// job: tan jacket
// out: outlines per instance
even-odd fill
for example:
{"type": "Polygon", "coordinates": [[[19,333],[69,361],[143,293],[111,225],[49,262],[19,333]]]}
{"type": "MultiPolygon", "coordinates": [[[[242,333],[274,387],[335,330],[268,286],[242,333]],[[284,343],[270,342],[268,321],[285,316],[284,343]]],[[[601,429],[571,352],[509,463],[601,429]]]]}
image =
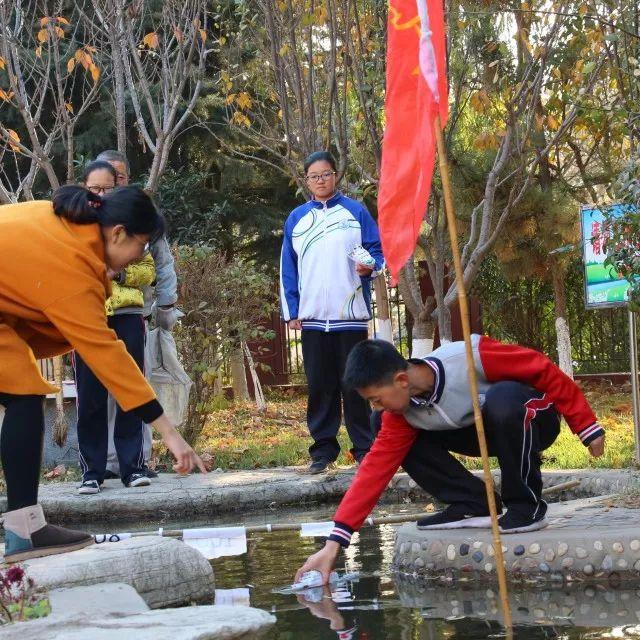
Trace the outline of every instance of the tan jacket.
{"type": "Polygon", "coordinates": [[[36,359],[60,355],[75,349],[125,411],[140,407],[155,398],[155,394],[123,344],[107,325],[105,302],[112,289],[106,275],[103,240],[98,224],[76,225],[56,216],[49,200],[22,203],[0,206],[0,392],[22,395],[27,394],[44,395],[58,390],[42,378],[36,359]]]}

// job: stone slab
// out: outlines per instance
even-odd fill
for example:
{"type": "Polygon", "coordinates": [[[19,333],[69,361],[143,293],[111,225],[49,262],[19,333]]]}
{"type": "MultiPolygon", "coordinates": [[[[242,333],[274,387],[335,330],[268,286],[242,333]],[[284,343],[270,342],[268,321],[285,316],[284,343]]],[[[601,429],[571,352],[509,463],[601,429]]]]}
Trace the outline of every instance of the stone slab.
{"type": "Polygon", "coordinates": [[[258,638],[275,623],[275,617],[264,611],[244,606],[205,606],[178,608],[162,610],[149,610],[133,588],[125,584],[102,584],[89,587],[79,587],[49,593],[52,611],[48,617],[33,621],[14,624],[3,629],[1,633],[2,640],[87,640],[112,640],[116,638],[134,638],[138,640],[157,640],[164,637],[173,640],[226,640],[258,638]]]}
{"type": "MultiPolygon", "coordinates": [[[[172,474],[162,474],[147,487],[125,488],[119,480],[106,480],[102,492],[96,495],[77,495],[77,482],[67,482],[43,484],[40,489],[40,501],[48,517],[54,522],[62,523],[96,521],[117,521],[143,519],[183,519],[188,520],[276,507],[301,506],[313,504],[335,504],[342,498],[352,479],[356,469],[347,469],[316,476],[304,475],[299,468],[276,468],[245,471],[213,472],[205,475],[196,474],[185,477],[172,474]]],[[[567,499],[619,492],[633,486],[640,486],[640,473],[628,470],[573,470],[569,471],[547,471],[543,473],[545,487],[578,478],[582,481],[579,487],[562,493],[559,497],[567,499]]],[[[399,473],[392,480],[381,501],[385,503],[428,502],[433,499],[423,491],[404,473],[399,473]]],[[[0,510],[6,510],[6,500],[0,498],[0,510]]]]}
{"type": "Polygon", "coordinates": [[[177,540],[155,537],[134,538],[114,543],[104,543],[73,552],[25,561],[23,565],[28,575],[32,577],[38,587],[47,590],[76,587],[102,583],[125,583],[134,588],[151,608],[173,606],[212,598],[215,590],[213,569],[208,561],[196,550],[177,540]]]}
{"type": "MultiPolygon", "coordinates": [[[[551,525],[545,529],[529,533],[502,535],[502,543],[508,578],[512,581],[526,584],[588,582],[599,581],[615,586],[625,582],[640,585],[640,509],[610,506],[612,501],[603,497],[585,499],[550,505],[548,516],[551,525]]],[[[393,563],[394,571],[448,584],[460,581],[496,581],[496,558],[490,529],[457,529],[420,531],[414,522],[398,528],[393,563]]]]}
{"type": "Polygon", "coordinates": [[[89,619],[99,616],[112,615],[131,615],[149,611],[149,607],[144,600],[131,585],[123,583],[102,583],[86,586],[52,590],[48,595],[53,615],[77,615],[89,619]]]}

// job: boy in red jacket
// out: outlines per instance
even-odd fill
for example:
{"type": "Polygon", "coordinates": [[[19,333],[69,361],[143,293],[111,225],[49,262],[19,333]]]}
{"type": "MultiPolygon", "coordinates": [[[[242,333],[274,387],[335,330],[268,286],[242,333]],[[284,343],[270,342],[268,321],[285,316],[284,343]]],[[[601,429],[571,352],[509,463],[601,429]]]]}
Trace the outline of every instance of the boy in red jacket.
{"type": "MultiPolygon", "coordinates": [[[[490,522],[484,482],[466,469],[451,453],[480,456],[473,415],[464,342],[447,343],[425,358],[405,360],[389,342],[368,340],[357,345],[348,356],[344,378],[345,385],[355,389],[377,409],[383,410],[381,430],[334,515],[334,528],[323,549],[311,556],[296,575],[296,581],[304,572],[314,569],[321,571],[326,582],[341,547],[348,546],[351,536],[363,523],[400,465],[425,492],[450,506],[417,522],[418,529],[489,527],[490,522]]],[[[505,534],[532,531],[545,527],[547,505],[541,497],[542,484],[540,452],[549,447],[559,435],[560,414],[595,458],[604,453],[604,432],[579,387],[543,354],[521,346],[501,343],[484,336],[472,335],[472,346],[489,454],[498,458],[502,479],[501,496],[496,496],[497,512],[507,509],[499,518],[500,531],[505,534]]]]}

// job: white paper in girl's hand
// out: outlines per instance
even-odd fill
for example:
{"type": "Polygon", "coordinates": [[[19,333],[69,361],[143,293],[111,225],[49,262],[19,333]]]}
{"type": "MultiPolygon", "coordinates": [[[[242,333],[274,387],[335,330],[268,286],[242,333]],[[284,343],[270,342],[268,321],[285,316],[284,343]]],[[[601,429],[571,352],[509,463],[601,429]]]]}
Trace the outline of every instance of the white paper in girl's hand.
{"type": "Polygon", "coordinates": [[[375,261],[369,252],[360,245],[356,245],[348,254],[348,257],[355,262],[371,269],[375,269],[375,261]]]}

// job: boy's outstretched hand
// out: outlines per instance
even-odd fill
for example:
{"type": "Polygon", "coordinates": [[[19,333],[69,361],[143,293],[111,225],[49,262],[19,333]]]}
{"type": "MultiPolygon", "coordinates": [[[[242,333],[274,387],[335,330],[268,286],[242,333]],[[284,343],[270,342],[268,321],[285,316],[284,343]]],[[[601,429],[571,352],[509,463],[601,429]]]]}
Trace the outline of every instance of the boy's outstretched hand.
{"type": "Polygon", "coordinates": [[[330,574],[334,567],[340,550],[340,545],[336,542],[332,540],[327,540],[324,547],[319,551],[309,557],[302,567],[298,570],[295,576],[294,582],[298,582],[304,573],[313,570],[317,570],[322,574],[323,584],[328,584],[330,574]]]}
{"type": "Polygon", "coordinates": [[[591,442],[588,446],[589,451],[591,456],[595,457],[599,457],[603,455],[604,451],[605,441],[605,436],[600,436],[591,442]]]}

